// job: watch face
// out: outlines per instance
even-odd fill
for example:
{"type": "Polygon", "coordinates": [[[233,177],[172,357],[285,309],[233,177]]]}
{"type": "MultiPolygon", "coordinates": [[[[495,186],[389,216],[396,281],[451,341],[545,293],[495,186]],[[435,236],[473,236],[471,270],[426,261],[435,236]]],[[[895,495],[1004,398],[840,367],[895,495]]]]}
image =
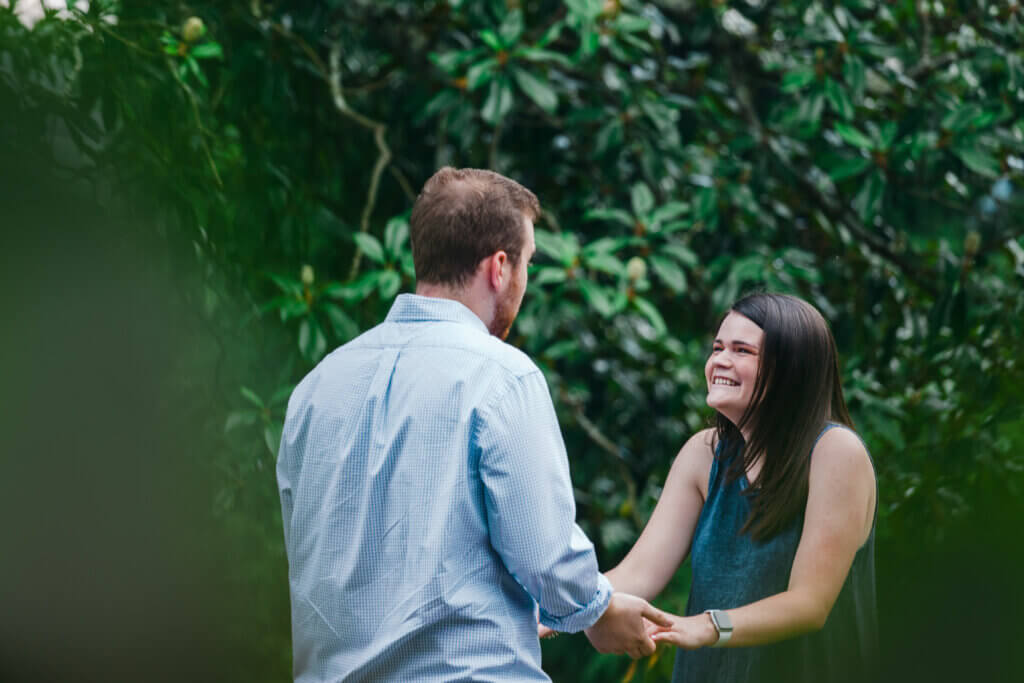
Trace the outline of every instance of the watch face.
{"type": "Polygon", "coordinates": [[[732,629],[731,619],[726,612],[719,610],[715,610],[711,612],[712,618],[719,631],[731,631],[732,629]]]}

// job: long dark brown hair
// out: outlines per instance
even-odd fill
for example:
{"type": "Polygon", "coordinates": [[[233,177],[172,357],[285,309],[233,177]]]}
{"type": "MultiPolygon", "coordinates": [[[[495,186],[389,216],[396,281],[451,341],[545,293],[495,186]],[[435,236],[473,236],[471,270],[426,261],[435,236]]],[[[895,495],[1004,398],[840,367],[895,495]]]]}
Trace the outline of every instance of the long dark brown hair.
{"type": "Polygon", "coordinates": [[[764,459],[756,482],[743,493],[751,500],[751,512],[741,531],[756,540],[765,540],[782,530],[805,509],[809,484],[810,454],[816,439],[827,422],[836,422],[852,427],[839,379],[838,355],[833,337],[827,323],[817,309],[801,299],[787,295],[759,292],[742,297],[729,309],[757,324],[764,332],[757,377],[751,400],[737,426],[720,413],[716,416],[717,438],[722,447],[719,457],[729,464],[726,474],[728,482],[739,479],[758,457],[764,459]],[[740,430],[749,426],[750,440],[746,444],[740,430]]]}

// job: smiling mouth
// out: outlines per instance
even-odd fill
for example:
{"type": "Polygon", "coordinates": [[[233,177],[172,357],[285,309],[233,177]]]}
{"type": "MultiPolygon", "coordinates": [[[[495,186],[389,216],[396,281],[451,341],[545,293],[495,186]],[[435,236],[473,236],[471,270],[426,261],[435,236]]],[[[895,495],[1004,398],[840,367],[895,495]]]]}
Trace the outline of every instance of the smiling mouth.
{"type": "Polygon", "coordinates": [[[712,383],[713,385],[734,386],[738,386],[739,383],[729,379],[718,377],[714,377],[712,383]]]}

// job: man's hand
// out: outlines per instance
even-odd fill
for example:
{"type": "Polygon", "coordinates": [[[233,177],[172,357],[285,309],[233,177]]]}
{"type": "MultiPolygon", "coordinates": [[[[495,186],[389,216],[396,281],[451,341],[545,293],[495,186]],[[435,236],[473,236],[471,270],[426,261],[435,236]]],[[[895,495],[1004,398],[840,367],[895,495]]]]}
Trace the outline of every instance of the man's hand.
{"type": "Polygon", "coordinates": [[[552,629],[542,624],[538,623],[538,635],[539,639],[546,639],[555,637],[559,634],[552,629]]]}
{"type": "Polygon", "coordinates": [[[672,627],[673,621],[669,616],[638,597],[623,593],[615,592],[612,596],[609,606],[599,620],[584,632],[595,649],[602,653],[626,654],[635,659],[648,656],[654,653],[656,645],[648,634],[644,619],[666,628],[672,627]]]}

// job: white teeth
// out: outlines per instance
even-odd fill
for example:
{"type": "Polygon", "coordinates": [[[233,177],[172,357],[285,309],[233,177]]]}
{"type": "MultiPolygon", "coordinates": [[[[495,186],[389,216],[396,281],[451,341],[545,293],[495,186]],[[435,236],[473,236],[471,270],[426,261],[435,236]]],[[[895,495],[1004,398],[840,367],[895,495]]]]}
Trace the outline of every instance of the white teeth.
{"type": "Polygon", "coordinates": [[[716,377],[718,378],[714,378],[712,383],[715,385],[738,386],[738,382],[737,382],[724,378],[716,377]]]}

